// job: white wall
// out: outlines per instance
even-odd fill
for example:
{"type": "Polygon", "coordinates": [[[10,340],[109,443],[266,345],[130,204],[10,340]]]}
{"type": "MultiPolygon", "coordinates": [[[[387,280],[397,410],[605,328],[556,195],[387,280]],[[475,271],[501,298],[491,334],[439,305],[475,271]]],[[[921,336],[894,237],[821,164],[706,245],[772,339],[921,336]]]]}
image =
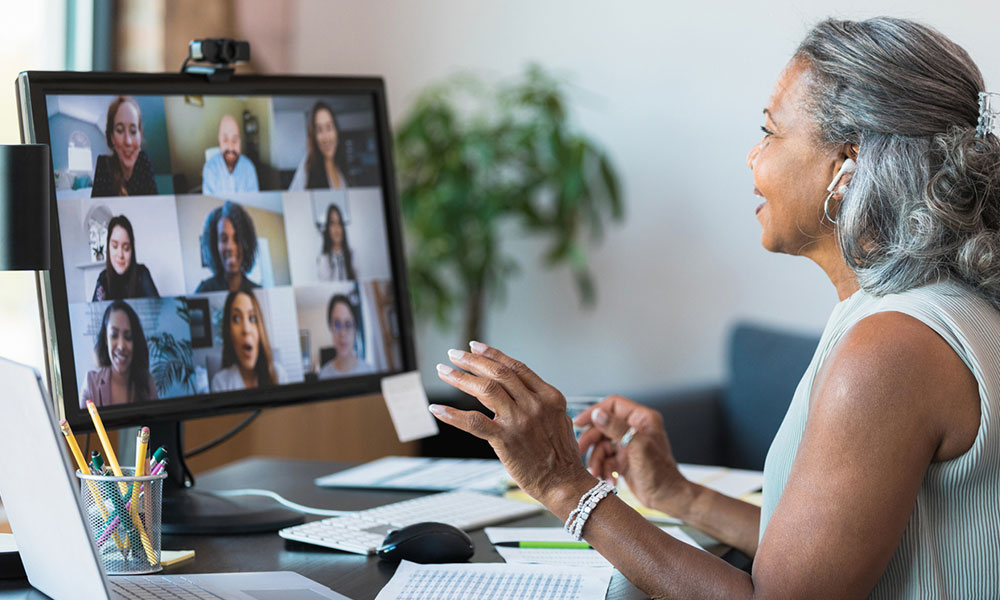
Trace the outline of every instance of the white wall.
{"type": "MultiPolygon", "coordinates": [[[[537,61],[573,82],[574,119],[611,152],[624,180],[627,217],[590,255],[599,284],[599,305],[594,311],[579,310],[569,273],[540,268],[541,243],[512,234],[507,245],[525,269],[512,283],[506,304],[491,311],[484,340],[520,357],[567,393],[645,390],[722,378],[725,332],[736,319],[751,319],[799,330],[820,331],[837,297],[821,271],[805,259],[771,255],[760,248],[751,179],[744,162],[747,151],[760,137],[761,112],[777,74],[811,24],[827,16],[862,18],[884,14],[918,19],[942,30],[969,51],[995,89],[1000,82],[996,26],[1000,19],[1000,4],[964,0],[942,3],[935,0],[848,0],[835,4],[773,0],[757,3],[636,1],[611,3],[588,0],[472,2],[465,0],[383,0],[379,2],[300,0],[294,20],[292,63],[297,72],[383,75],[387,83],[391,119],[399,122],[422,87],[463,68],[500,76],[517,73],[528,61],[537,61]]],[[[457,331],[444,335],[424,331],[419,350],[425,383],[440,390],[433,364],[446,361],[445,349],[459,343],[457,331]]]]}

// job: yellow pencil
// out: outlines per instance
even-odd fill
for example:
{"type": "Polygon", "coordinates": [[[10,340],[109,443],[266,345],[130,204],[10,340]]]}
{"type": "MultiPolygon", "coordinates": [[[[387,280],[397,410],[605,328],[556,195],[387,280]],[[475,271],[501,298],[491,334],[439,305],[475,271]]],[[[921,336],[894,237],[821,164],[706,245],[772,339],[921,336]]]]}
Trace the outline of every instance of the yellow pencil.
{"type": "MultiPolygon", "coordinates": [[[[60,423],[61,430],[65,437],[80,471],[82,473],[86,475],[90,475],[91,471],[84,458],[70,426],[66,420],[62,420],[60,423]]],[[[108,522],[108,514],[102,498],[96,485],[93,481],[88,481],[88,487],[104,522],[108,522]]],[[[115,531],[114,539],[119,549],[123,550],[123,545],[121,539],[115,531]]]]}
{"type": "MultiPolygon", "coordinates": [[[[131,518],[135,527],[139,530],[141,541],[150,565],[156,565],[156,556],[139,514],[139,507],[140,483],[133,483],[130,508],[131,518]]],[[[149,427],[142,427],[137,437],[136,462],[134,473],[135,477],[142,477],[145,473],[146,456],[150,433],[149,427]]],[[[151,518],[151,514],[147,512],[147,519],[151,518]]],[[[149,495],[147,489],[147,500],[149,495]]]]}
{"type": "MultiPolygon", "coordinates": [[[[109,439],[105,428],[96,407],[92,401],[87,401],[87,408],[94,424],[95,428],[105,452],[108,463],[110,465],[115,476],[123,478],[123,474],[109,439]]],[[[125,484],[121,482],[120,486],[123,494],[127,492],[125,484]]]]}
{"type": "MultiPolygon", "coordinates": [[[[106,454],[109,463],[115,476],[120,477],[124,476],[105,429],[96,407],[92,401],[87,401],[87,408],[106,454]]],[[[141,541],[147,556],[148,561],[152,565],[156,565],[156,558],[147,535],[137,514],[134,514],[132,519],[133,525],[138,529],[141,541]]],[[[127,494],[128,488],[127,484],[121,482],[119,486],[123,495],[127,494]]]]}

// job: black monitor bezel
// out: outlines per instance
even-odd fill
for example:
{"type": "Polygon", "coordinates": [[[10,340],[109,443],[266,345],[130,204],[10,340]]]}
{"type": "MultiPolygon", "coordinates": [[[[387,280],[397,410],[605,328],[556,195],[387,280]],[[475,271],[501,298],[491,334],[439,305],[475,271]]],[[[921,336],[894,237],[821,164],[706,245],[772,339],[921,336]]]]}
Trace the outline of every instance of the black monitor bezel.
{"type": "MultiPolygon", "coordinates": [[[[380,381],[384,376],[416,370],[415,337],[406,274],[401,216],[396,186],[392,147],[384,82],[378,77],[300,76],[263,75],[235,76],[224,82],[209,82],[205,77],[183,74],[155,74],[92,72],[56,72],[30,71],[20,73],[16,83],[22,141],[49,144],[46,96],[55,94],[196,95],[265,96],[329,96],[341,93],[371,94],[375,111],[376,133],[380,149],[380,164],[391,268],[399,323],[402,366],[397,370],[370,375],[289,384],[276,388],[201,395],[119,406],[101,411],[104,424],[110,428],[194,418],[380,393],[380,381]]],[[[87,413],[78,408],[79,398],[72,344],[57,341],[72,339],[54,180],[50,181],[51,265],[49,275],[51,302],[42,302],[52,314],[42,314],[43,322],[51,322],[56,336],[56,355],[47,357],[50,382],[59,376],[62,394],[56,395],[60,411],[74,429],[91,430],[93,426],[87,413]]]]}

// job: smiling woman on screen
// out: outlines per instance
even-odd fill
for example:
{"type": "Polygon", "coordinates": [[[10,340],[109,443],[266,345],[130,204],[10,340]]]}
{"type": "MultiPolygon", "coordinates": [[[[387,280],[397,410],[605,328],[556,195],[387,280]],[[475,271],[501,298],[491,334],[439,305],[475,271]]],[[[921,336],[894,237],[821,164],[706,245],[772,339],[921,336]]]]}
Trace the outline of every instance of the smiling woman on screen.
{"type": "Polygon", "coordinates": [[[85,409],[87,401],[93,401],[97,407],[157,399],[157,390],[149,369],[149,356],[147,342],[137,314],[129,304],[121,300],[115,300],[105,310],[97,338],[95,352],[98,369],[87,372],[86,383],[80,397],[80,408],[85,409]]]}
{"type": "Polygon", "coordinates": [[[117,96],[108,107],[105,130],[106,142],[112,154],[99,156],[96,164],[92,197],[111,196],[157,195],[157,190],[150,160],[142,148],[143,134],[141,111],[138,104],[133,98],[126,96],[117,96]]]}
{"type": "Polygon", "coordinates": [[[995,118],[979,101],[985,85],[978,68],[963,49],[931,28],[904,19],[878,18],[859,22],[830,20],[813,27],[783,70],[764,109],[763,138],[746,157],[753,177],[762,244],[768,251],[805,256],[824,270],[839,297],[812,361],[796,391],[765,462],[762,509],[688,482],[676,467],[659,413],[614,395],[576,419],[579,426],[593,426],[575,442],[563,395],[523,364],[484,344],[472,342],[471,352],[449,351],[454,367],[438,365],[442,380],[479,398],[494,416],[436,405],[430,408],[440,419],[489,441],[513,478],[641,588],[656,598],[1000,598],[1000,309],[1000,140],[983,125],[995,118]],[[605,480],[618,472],[643,503],[677,517],[754,558],[751,574],[672,538],[615,497],[605,480]],[[580,464],[580,451],[592,446],[589,471],[580,464]]]}
{"type": "Polygon", "coordinates": [[[137,263],[134,234],[131,222],[123,215],[117,215],[110,220],[107,227],[106,251],[106,262],[105,267],[98,276],[92,300],[96,301],[143,297],[160,297],[147,266],[137,263]]]}

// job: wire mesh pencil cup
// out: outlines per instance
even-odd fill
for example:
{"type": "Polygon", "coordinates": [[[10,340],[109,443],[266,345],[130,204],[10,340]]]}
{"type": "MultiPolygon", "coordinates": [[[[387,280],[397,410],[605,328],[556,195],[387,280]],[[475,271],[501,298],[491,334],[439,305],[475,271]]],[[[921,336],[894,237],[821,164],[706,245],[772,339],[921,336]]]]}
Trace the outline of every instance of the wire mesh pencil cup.
{"type": "Polygon", "coordinates": [[[81,481],[81,491],[87,520],[95,540],[102,564],[107,574],[148,574],[162,570],[160,563],[162,516],[162,490],[166,472],[135,478],[133,467],[122,467],[123,477],[82,474],[79,470],[76,474],[81,481]]]}

